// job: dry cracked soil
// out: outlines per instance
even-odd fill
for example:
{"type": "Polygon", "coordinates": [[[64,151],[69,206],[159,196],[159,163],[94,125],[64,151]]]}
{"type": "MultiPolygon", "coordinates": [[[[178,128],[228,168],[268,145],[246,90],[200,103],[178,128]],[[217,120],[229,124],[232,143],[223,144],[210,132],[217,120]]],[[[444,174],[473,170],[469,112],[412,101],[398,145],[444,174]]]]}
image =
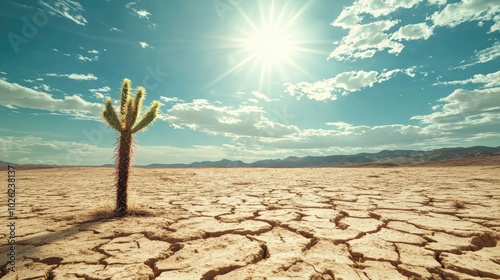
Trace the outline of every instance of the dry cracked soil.
{"type": "MultiPolygon", "coordinates": [[[[130,201],[138,208],[147,210],[153,215],[98,219],[97,213],[115,200],[113,168],[82,167],[18,170],[16,196],[16,272],[9,272],[6,225],[0,231],[0,279],[88,279],[218,279],[500,279],[500,168],[496,166],[470,166],[463,167],[326,168],[274,169],[261,168],[134,169],[129,188],[130,201]]],[[[0,220],[7,222],[7,207],[1,206],[0,220]]],[[[0,180],[5,183],[6,172],[2,172],[0,180]]]]}

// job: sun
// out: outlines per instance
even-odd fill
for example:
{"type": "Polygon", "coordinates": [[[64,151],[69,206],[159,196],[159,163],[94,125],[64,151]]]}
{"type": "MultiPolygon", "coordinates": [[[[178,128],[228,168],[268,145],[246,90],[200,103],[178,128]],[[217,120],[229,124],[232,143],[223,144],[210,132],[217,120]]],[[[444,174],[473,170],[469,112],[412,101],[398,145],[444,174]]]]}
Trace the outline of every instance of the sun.
{"type": "MultiPolygon", "coordinates": [[[[248,13],[241,8],[237,9],[241,18],[241,23],[234,36],[224,37],[222,49],[229,51],[234,62],[230,68],[209,83],[206,88],[235,73],[245,73],[245,77],[241,80],[242,84],[248,83],[257,84],[259,90],[268,85],[285,79],[291,73],[300,72],[308,77],[306,72],[298,61],[304,60],[306,52],[318,54],[318,51],[308,47],[307,35],[303,27],[301,28],[300,20],[303,13],[308,7],[309,3],[294,8],[289,5],[284,5],[277,9],[275,1],[258,1],[258,10],[248,13]]],[[[280,1],[279,4],[286,3],[298,3],[293,1],[287,2],[280,1]]]]}
{"type": "Polygon", "coordinates": [[[277,30],[270,29],[272,30],[264,30],[247,39],[246,47],[248,52],[252,54],[256,59],[260,60],[264,64],[278,64],[289,59],[293,56],[293,49],[294,41],[286,38],[285,34],[282,34],[277,30]]]}

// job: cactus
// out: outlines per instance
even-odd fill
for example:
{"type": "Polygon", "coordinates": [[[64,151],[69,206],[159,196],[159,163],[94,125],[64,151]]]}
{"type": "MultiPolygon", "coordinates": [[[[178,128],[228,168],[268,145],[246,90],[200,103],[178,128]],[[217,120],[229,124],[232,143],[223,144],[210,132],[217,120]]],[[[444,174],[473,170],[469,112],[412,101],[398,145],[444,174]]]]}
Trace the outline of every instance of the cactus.
{"type": "Polygon", "coordinates": [[[115,216],[120,217],[125,216],[128,210],[127,195],[128,180],[131,166],[133,141],[133,134],[144,129],[156,119],[160,105],[159,101],[154,101],[147,112],[143,115],[139,122],[137,121],[146,92],[143,87],[138,87],[135,97],[130,96],[131,81],[124,78],[121,90],[121,95],[119,117],[116,113],[112,105],[112,100],[108,98],[105,103],[105,108],[102,115],[106,123],[112,128],[120,133],[116,158],[116,177],[117,175],[116,189],[117,193],[116,200],[115,216]]]}

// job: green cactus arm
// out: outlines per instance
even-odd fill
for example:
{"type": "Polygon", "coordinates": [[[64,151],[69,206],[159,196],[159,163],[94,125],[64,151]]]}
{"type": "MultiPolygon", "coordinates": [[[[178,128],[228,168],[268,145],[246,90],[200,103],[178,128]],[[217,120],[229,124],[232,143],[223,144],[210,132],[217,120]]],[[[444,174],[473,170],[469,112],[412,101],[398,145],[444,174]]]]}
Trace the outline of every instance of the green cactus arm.
{"type": "Polygon", "coordinates": [[[135,133],[145,128],[150,124],[157,118],[158,110],[160,106],[160,104],[158,101],[154,101],[151,106],[147,113],[143,116],[140,122],[132,129],[132,133],[135,133]]]}
{"type": "Polygon", "coordinates": [[[126,123],[126,129],[130,131],[134,125],[136,121],[137,117],[137,111],[135,107],[134,106],[135,102],[134,98],[130,98],[130,96],[127,103],[126,123]]]}
{"type": "Polygon", "coordinates": [[[144,87],[138,87],[137,92],[135,97],[135,101],[134,108],[136,109],[137,115],[137,116],[140,115],[141,111],[142,104],[146,94],[146,91],[144,87]]]}
{"type": "Polygon", "coordinates": [[[123,84],[121,90],[121,99],[120,112],[122,120],[122,121],[126,119],[125,118],[127,107],[128,97],[129,97],[131,81],[129,79],[125,78],[123,81],[123,84]]]}
{"type": "Polygon", "coordinates": [[[121,132],[122,128],[120,122],[116,113],[113,108],[111,99],[107,99],[105,104],[105,108],[102,114],[108,125],[113,128],[119,132],[121,132]]]}
{"type": "Polygon", "coordinates": [[[139,87],[137,92],[134,99],[133,97],[131,103],[128,103],[127,110],[127,128],[130,129],[135,125],[137,118],[140,114],[141,109],[143,101],[145,94],[145,90],[143,87],[139,87]]]}

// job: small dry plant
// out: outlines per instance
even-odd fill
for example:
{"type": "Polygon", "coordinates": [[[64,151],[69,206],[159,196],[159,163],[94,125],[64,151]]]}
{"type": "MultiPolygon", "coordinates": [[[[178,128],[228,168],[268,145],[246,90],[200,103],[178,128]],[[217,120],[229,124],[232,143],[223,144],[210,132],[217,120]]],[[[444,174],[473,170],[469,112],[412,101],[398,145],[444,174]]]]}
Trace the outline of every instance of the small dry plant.
{"type": "Polygon", "coordinates": [[[457,209],[461,209],[465,208],[465,204],[467,204],[462,200],[454,198],[453,200],[452,198],[452,206],[456,208],[457,209]]]}

